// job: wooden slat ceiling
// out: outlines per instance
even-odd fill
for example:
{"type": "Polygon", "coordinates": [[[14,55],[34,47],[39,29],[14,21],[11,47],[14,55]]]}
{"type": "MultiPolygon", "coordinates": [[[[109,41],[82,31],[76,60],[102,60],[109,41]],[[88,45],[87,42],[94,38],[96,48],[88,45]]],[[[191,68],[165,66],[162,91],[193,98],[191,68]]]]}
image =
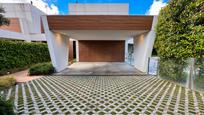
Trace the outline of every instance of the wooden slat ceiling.
{"type": "Polygon", "coordinates": [[[152,25],[153,17],[154,16],[132,16],[126,15],[128,16],[120,15],[51,15],[47,16],[49,28],[51,30],[150,30],[152,25]]]}

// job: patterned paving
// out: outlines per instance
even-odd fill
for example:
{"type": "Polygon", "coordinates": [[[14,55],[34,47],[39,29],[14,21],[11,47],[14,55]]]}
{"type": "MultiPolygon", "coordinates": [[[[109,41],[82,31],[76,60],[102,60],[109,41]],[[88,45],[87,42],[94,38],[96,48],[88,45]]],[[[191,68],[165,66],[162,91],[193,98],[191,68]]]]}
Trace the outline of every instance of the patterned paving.
{"type": "Polygon", "coordinates": [[[69,114],[140,114],[176,114],[174,113],[183,114],[195,114],[197,113],[204,114],[204,94],[199,92],[193,91],[172,83],[152,77],[148,76],[48,76],[40,79],[31,81],[24,84],[20,84],[8,90],[7,95],[7,99],[13,98],[18,113],[21,114],[25,113],[26,114],[69,114]]]}

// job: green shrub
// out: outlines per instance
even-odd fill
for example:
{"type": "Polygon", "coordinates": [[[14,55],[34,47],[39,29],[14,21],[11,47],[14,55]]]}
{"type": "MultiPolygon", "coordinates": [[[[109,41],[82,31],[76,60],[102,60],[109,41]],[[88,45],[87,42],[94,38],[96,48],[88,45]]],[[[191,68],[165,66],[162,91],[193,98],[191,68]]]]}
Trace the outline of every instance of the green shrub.
{"type": "Polygon", "coordinates": [[[7,72],[8,71],[12,73],[13,70],[17,70],[24,69],[34,64],[44,62],[49,62],[50,60],[49,52],[48,49],[47,44],[43,43],[37,43],[20,41],[12,40],[2,40],[4,39],[0,40],[0,75],[5,75],[7,72]]]}
{"type": "Polygon", "coordinates": [[[51,63],[40,63],[42,64],[37,64],[33,66],[29,69],[29,74],[32,75],[45,75],[52,74],[54,72],[54,68],[51,63]]]}
{"type": "Polygon", "coordinates": [[[0,89],[8,88],[14,85],[15,85],[16,81],[16,79],[12,76],[2,76],[4,77],[0,77],[0,89]]]}
{"type": "Polygon", "coordinates": [[[13,102],[11,100],[7,100],[1,96],[0,97],[0,115],[15,115],[13,108],[13,102]]]}

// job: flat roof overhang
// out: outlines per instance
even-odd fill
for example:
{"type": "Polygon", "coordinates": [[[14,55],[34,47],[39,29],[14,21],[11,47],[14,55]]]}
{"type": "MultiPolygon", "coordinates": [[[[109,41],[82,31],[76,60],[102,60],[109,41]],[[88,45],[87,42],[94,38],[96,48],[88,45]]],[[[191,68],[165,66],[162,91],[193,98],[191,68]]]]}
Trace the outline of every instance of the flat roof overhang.
{"type": "Polygon", "coordinates": [[[151,30],[153,20],[153,16],[145,16],[127,15],[48,15],[47,18],[50,31],[51,30],[151,30]]]}

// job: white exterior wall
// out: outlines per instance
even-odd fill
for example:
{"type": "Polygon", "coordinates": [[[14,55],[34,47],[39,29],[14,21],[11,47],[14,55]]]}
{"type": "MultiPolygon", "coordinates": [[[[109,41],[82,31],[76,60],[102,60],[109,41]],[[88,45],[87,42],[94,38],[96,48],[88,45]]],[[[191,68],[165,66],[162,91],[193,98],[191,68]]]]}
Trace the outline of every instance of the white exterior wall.
{"type": "Polygon", "coordinates": [[[34,6],[30,5],[31,9],[31,13],[32,21],[31,27],[32,29],[30,33],[41,33],[41,16],[43,15],[47,15],[40,10],[34,6]]]}
{"type": "Polygon", "coordinates": [[[19,39],[19,34],[23,34],[20,36],[25,36],[21,38],[20,39],[28,41],[46,41],[45,36],[45,35],[41,33],[41,21],[40,16],[45,14],[34,6],[28,3],[1,3],[0,6],[3,7],[6,12],[4,15],[8,18],[18,18],[20,23],[21,31],[21,33],[8,31],[9,30],[4,30],[8,33],[6,34],[10,34],[12,35],[7,36],[0,34],[0,37],[8,38],[19,39]]]}
{"type": "Polygon", "coordinates": [[[49,28],[46,16],[42,16],[42,19],[44,28],[47,41],[49,50],[52,63],[55,68],[57,72],[59,72],[67,68],[68,64],[68,56],[69,58],[68,54],[69,50],[68,47],[69,37],[61,34],[59,33],[53,32],[49,30],[49,28]]]}
{"type": "Polygon", "coordinates": [[[150,31],[143,34],[139,35],[134,38],[134,66],[138,69],[143,72],[147,72],[148,62],[148,58],[151,57],[154,43],[156,35],[155,32],[155,28],[157,21],[157,16],[154,16],[152,27],[150,31]]]}
{"type": "Polygon", "coordinates": [[[1,37],[4,38],[11,38],[19,40],[26,40],[26,35],[16,32],[9,31],[5,30],[1,30],[0,28],[0,39],[1,37]]]}
{"type": "Polygon", "coordinates": [[[69,4],[69,15],[128,15],[129,13],[129,4],[115,4],[111,3],[103,4],[86,4],[77,3],[73,4],[69,4]]]}

